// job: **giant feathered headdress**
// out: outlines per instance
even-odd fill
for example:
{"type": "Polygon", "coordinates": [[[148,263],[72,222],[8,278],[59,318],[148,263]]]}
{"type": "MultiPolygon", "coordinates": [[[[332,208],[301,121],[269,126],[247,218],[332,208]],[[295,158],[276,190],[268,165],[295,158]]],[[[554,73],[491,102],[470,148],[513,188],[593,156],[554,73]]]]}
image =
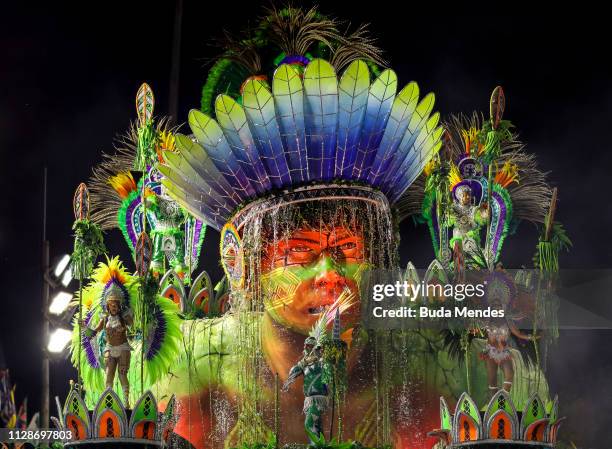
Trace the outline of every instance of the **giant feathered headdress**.
{"type": "Polygon", "coordinates": [[[350,34],[339,33],[337,21],[320,15],[315,9],[307,10],[292,7],[281,10],[271,10],[251,38],[249,50],[275,47],[278,55],[267,73],[241,73],[245,76],[221,87],[218,81],[228,72],[221,67],[240,52],[234,49],[214,66],[204,89],[202,111],[191,110],[188,120],[193,136],[176,135],[177,153],[170,153],[160,169],[164,176],[163,184],[171,196],[193,214],[218,230],[231,220],[239,231],[248,209],[286,193],[292,198],[283,198],[280,202],[303,201],[314,198],[357,198],[394,205],[441,146],[442,128],[438,127],[439,114],[433,112],[434,94],[422,96],[418,86],[414,81],[399,90],[397,76],[392,69],[379,70],[380,53],[363,27],[350,34]],[[347,68],[338,76],[334,63],[347,68]]]}

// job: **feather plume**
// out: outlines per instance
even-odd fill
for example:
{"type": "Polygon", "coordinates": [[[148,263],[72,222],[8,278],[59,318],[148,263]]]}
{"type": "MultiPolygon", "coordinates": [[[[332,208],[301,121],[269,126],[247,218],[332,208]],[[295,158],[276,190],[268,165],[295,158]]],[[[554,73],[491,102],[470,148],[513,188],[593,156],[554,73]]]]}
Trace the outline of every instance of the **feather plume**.
{"type": "Polygon", "coordinates": [[[368,28],[369,24],[361,24],[357,29],[350,33],[347,31],[344,36],[341,36],[338,44],[334,47],[330,62],[338,72],[356,60],[364,60],[372,62],[383,67],[387,67],[388,63],[383,57],[383,50],[376,45],[376,39],[371,36],[368,28]]]}
{"type": "Polygon", "coordinates": [[[231,61],[239,65],[251,75],[262,74],[262,64],[261,57],[258,50],[258,44],[253,32],[249,30],[237,36],[224,29],[222,37],[213,41],[215,46],[224,50],[221,58],[231,61]]]}
{"type": "Polygon", "coordinates": [[[111,176],[108,180],[108,184],[117,192],[121,199],[127,198],[131,192],[137,189],[136,183],[131,173],[129,172],[123,172],[116,175],[111,176]]]}
{"type": "Polygon", "coordinates": [[[175,303],[161,296],[157,296],[151,315],[145,339],[144,355],[147,379],[151,385],[167,373],[172,363],[174,363],[180,353],[179,344],[182,336],[181,331],[181,320],[179,316],[179,310],[175,303]]]}
{"type": "Polygon", "coordinates": [[[337,21],[323,16],[318,12],[316,6],[306,10],[288,5],[280,10],[274,6],[265,9],[266,17],[263,18],[262,29],[269,40],[277,45],[281,51],[288,55],[305,55],[314,44],[322,44],[331,51],[335,42],[341,41],[342,37],[337,28],[337,21]]]}

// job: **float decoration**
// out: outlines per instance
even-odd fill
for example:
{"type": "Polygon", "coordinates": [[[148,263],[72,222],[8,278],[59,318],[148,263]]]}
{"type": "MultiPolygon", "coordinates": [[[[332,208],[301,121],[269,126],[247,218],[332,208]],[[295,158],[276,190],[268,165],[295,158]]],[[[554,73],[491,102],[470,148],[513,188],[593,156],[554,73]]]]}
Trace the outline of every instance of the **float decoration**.
{"type": "MultiPolygon", "coordinates": [[[[275,445],[309,440],[315,445],[324,443],[322,412],[331,413],[330,441],[351,438],[363,446],[423,447],[440,394],[457,394],[466,389],[479,400],[487,394],[485,366],[469,371],[485,342],[462,331],[446,340],[444,334],[427,328],[420,332],[363,329],[360,319],[360,281],[366,270],[398,267],[397,224],[405,217],[416,214],[430,226],[436,257],[425,274],[425,281],[452,283],[463,278],[466,267],[479,267],[483,276],[491,275],[505,240],[519,218],[543,222],[542,204],[550,204],[550,191],[532,156],[525,153],[502,115],[506,103],[501,88],[493,91],[488,122],[478,116],[453,118],[445,131],[433,109],[434,94],[423,95],[414,81],[399,91],[396,73],[384,66],[381,53],[363,26],[351,33],[338,32],[340,23],[311,9],[270,9],[258,28],[238,39],[226,34],[224,50],[203,88],[202,111],[191,110],[188,119],[190,131],[181,134],[153,118],[154,96],[147,84],[137,94],[137,119],[123,145],[94,170],[92,181],[92,219],[104,229],[120,228],[133,255],[138,277],[121,271],[137,327],[126,335],[134,353],[127,371],[130,383],[141,380],[141,392],[150,388],[161,399],[176,393],[182,418],[177,418],[175,432],[195,447],[259,447],[267,441],[275,445]],[[221,232],[220,253],[225,276],[216,286],[205,272],[193,277],[206,224],[221,232]],[[311,357],[313,373],[319,375],[314,396],[278,395],[278,383],[306,373],[287,374],[292,363],[311,357]],[[466,372],[451,350],[458,338],[466,372]],[[312,342],[314,352],[302,353],[303,343],[312,342]],[[306,411],[306,436],[298,410],[306,411]]],[[[75,331],[73,361],[77,350],[89,364],[84,375],[88,404],[98,406],[101,397],[116,405],[121,400],[103,383],[104,342],[87,336],[80,345],[75,331]]],[[[513,384],[511,393],[518,404],[535,390],[547,397],[546,381],[541,382],[539,368],[513,357],[522,385],[513,384]]],[[[97,273],[80,296],[87,325],[98,326],[106,310],[99,296],[105,287],[97,273]]],[[[417,282],[417,271],[409,264],[405,277],[417,282]]],[[[118,412],[124,429],[130,414],[118,412]]]]}
{"type": "Polygon", "coordinates": [[[206,228],[202,222],[189,215],[166,195],[161,185],[161,176],[155,167],[175,150],[175,129],[169,127],[165,118],[156,121],[153,117],[154,100],[151,88],[145,82],[139,90],[136,99],[138,120],[130,126],[128,133],[118,140],[115,154],[103,154],[103,161],[95,167],[90,181],[92,205],[91,220],[105,230],[117,228],[121,230],[134,258],[139,236],[143,232],[150,234],[152,242],[152,258],[151,269],[157,277],[171,268],[188,281],[196,269],[206,228]]]}
{"type": "MultiPolygon", "coordinates": [[[[284,323],[280,304],[291,302],[300,282],[316,271],[297,264],[289,269],[268,270],[261,265],[261,253],[268,247],[272,258],[276,244],[301,223],[334,236],[336,223],[345,222],[352,239],[359,240],[356,234],[367,236],[368,253],[346,267],[348,283],[357,286],[362,272],[372,265],[388,267],[395,258],[391,209],[441,146],[442,127],[438,127],[439,114],[433,112],[434,94],[423,95],[414,81],[401,90],[394,70],[375,68],[373,55],[381,54],[367,36],[365,29],[347,36],[337,30],[335,22],[320,15],[315,11],[290,8],[271,11],[251,38],[243,39],[247,63],[239,65],[234,47],[212,69],[203,91],[203,111],[191,110],[188,121],[193,136],[176,135],[176,152],[169,153],[158,169],[163,175],[162,183],[169,195],[191,214],[222,233],[222,261],[231,289],[232,310],[239,321],[234,352],[240,361],[237,390],[240,395],[237,423],[226,438],[236,444],[267,441],[268,430],[254,411],[263,408],[261,352],[257,336],[263,312],[284,323]],[[267,50],[284,54],[269,65],[267,60],[253,56],[271,54],[267,50]],[[232,84],[218,82],[229,77],[241,80],[232,84]],[[250,69],[264,72],[248,73],[250,69]]],[[[381,377],[376,399],[383,403],[389,387],[388,373],[381,367],[376,375],[381,377]]],[[[357,293],[345,293],[346,307],[356,307],[357,293]]],[[[312,324],[288,324],[302,336],[312,324]]],[[[390,441],[390,427],[387,413],[384,435],[379,441],[390,441]]],[[[312,306],[315,316],[322,306],[312,306]]],[[[210,324],[223,328],[223,321],[210,324]]],[[[381,337],[381,349],[388,342],[381,337]]],[[[345,263],[329,261],[337,266],[345,263]]]]}
{"type": "Polygon", "coordinates": [[[511,448],[519,449],[536,447],[541,448],[553,448],[556,444],[559,427],[564,419],[557,416],[558,401],[556,397],[551,404],[546,405],[537,394],[532,395],[526,403],[522,412],[517,410],[508,392],[500,389],[492,398],[482,412],[478,409],[475,403],[466,392],[458,400],[453,414],[442,396],[440,400],[440,418],[441,428],[428,434],[439,438],[441,446],[447,448],[473,448],[482,447],[511,448]]]}
{"type": "Polygon", "coordinates": [[[175,399],[171,398],[164,413],[158,412],[156,400],[150,391],[145,392],[138,400],[132,410],[126,409],[121,401],[112,389],[105,390],[91,413],[87,408],[78,391],[73,389],[68,396],[59,419],[55,417],[51,418],[55,426],[60,430],[71,432],[72,438],[63,441],[64,447],[68,448],[77,447],[103,447],[140,448],[162,447],[167,444],[171,429],[176,419],[174,403],[175,399]]]}

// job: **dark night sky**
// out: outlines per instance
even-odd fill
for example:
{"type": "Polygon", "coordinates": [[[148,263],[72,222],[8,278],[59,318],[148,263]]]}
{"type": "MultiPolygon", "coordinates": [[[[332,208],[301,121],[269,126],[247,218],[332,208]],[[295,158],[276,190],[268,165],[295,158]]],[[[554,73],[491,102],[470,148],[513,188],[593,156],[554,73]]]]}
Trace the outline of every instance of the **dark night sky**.
{"type": "MultiPolygon", "coordinates": [[[[72,194],[79,182],[86,181],[102,150],[111,150],[114,135],[124,131],[134,116],[134,94],[144,80],[155,89],[158,113],[166,113],[174,5],[170,2],[95,3],[82,2],[70,7],[54,1],[28,9],[6,11],[17,4],[4,5],[0,22],[0,188],[4,198],[0,219],[0,248],[3,294],[0,303],[0,340],[20,398],[28,393],[32,409],[39,402],[40,340],[42,173],[45,164],[49,171],[48,235],[53,256],[71,250],[72,194]]],[[[612,121],[612,73],[609,62],[609,24],[606,15],[535,16],[514,11],[512,15],[463,15],[441,14],[441,5],[410,13],[394,7],[376,8],[331,2],[322,4],[322,10],[358,23],[368,20],[403,84],[416,79],[423,91],[435,91],[438,109],[443,114],[487,109],[490,91],[499,83],[505,87],[507,100],[506,117],[513,121],[560,193],[558,219],[564,223],[575,245],[571,253],[560,260],[564,268],[611,268],[612,254],[608,233],[612,222],[609,194],[612,154],[610,128],[612,121]]],[[[611,434],[604,427],[612,405],[612,335],[611,331],[565,332],[550,357],[551,390],[560,392],[563,413],[569,417],[565,434],[588,447],[604,447],[611,434]]],[[[183,122],[189,109],[199,106],[199,95],[206,71],[203,61],[212,54],[207,42],[225,28],[238,29],[259,14],[261,3],[210,2],[185,0],[179,113],[183,122]]],[[[402,260],[426,264],[432,256],[427,231],[408,222],[402,225],[402,260]]],[[[517,235],[506,240],[506,266],[529,264],[537,236],[534,227],[522,224],[517,235]]],[[[203,266],[218,279],[218,233],[208,231],[203,266]]],[[[65,395],[66,376],[71,375],[65,360],[52,362],[52,395],[65,395]]],[[[118,232],[107,237],[111,251],[125,253],[118,232]]],[[[610,294],[603,291],[601,299],[610,318],[610,294]]]]}

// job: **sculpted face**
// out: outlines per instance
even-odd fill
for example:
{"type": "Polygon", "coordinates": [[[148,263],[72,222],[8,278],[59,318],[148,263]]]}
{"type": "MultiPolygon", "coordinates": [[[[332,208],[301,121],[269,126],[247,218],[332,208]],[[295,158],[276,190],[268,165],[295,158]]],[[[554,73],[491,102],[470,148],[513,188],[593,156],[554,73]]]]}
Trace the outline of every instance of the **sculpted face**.
{"type": "Polygon", "coordinates": [[[330,307],[340,307],[343,327],[352,327],[359,319],[359,301],[358,290],[359,278],[366,265],[363,234],[359,230],[339,226],[331,229],[321,229],[315,230],[303,227],[297,228],[284,238],[266,245],[262,257],[262,287],[264,291],[264,302],[266,310],[277,323],[302,334],[307,334],[324,311],[330,307]]]}

